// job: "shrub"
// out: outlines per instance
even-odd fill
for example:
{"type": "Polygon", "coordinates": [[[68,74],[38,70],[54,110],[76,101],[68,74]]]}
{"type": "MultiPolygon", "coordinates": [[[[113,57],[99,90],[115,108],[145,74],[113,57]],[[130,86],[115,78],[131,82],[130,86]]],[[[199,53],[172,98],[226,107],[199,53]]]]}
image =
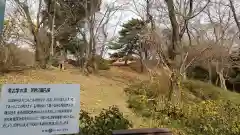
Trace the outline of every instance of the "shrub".
{"type": "Polygon", "coordinates": [[[187,127],[189,127],[185,130],[190,134],[199,135],[206,135],[204,134],[213,135],[239,135],[240,133],[240,116],[239,112],[240,110],[240,106],[232,103],[230,102],[217,101],[207,100],[209,101],[204,101],[198,104],[187,107],[187,113],[185,113],[185,119],[182,119],[182,123],[187,127]]]}
{"type": "Polygon", "coordinates": [[[156,98],[162,95],[167,94],[168,94],[168,84],[163,84],[162,80],[153,80],[155,81],[150,82],[152,81],[145,81],[137,82],[133,84],[129,85],[129,87],[125,88],[124,92],[125,91],[128,95],[146,95],[149,99],[156,98]]]}
{"type": "MultiPolygon", "coordinates": [[[[103,59],[102,57],[97,55],[96,57],[95,55],[95,61],[97,65],[96,65],[99,70],[109,70],[110,68],[110,61],[108,60],[103,59]]],[[[68,62],[67,60],[68,64],[70,64],[77,67],[79,66],[81,67],[85,64],[86,60],[86,58],[81,58],[81,59],[74,61],[76,60],[70,60],[69,58],[68,62]]],[[[91,67],[92,68],[94,66],[92,61],[89,60],[88,64],[90,68],[91,67]]],[[[58,63],[58,61],[55,62],[58,63]]]]}
{"type": "Polygon", "coordinates": [[[133,126],[132,125],[125,117],[124,119],[124,117],[117,107],[113,106],[108,109],[103,109],[101,113],[97,116],[93,117],[88,114],[87,112],[83,111],[81,111],[80,116],[80,134],[78,135],[111,135],[113,130],[127,129],[133,126]]]}
{"type": "Polygon", "coordinates": [[[125,91],[129,97],[128,102],[129,105],[136,113],[148,118],[150,117],[158,121],[159,126],[163,126],[170,128],[177,129],[176,133],[180,134],[197,135],[223,135],[227,134],[232,135],[240,135],[240,104],[238,104],[231,99],[230,96],[237,96],[239,101],[240,95],[236,95],[230,92],[225,91],[211,85],[202,82],[196,81],[187,81],[183,83],[183,99],[181,104],[175,105],[171,104],[171,102],[167,102],[165,97],[167,92],[162,92],[160,82],[152,82],[147,81],[135,84],[134,84],[125,89],[125,91]],[[193,102],[187,102],[190,98],[193,102]],[[181,133],[177,132],[181,130],[181,133]],[[199,99],[195,101],[194,99],[199,99]]]}
{"type": "Polygon", "coordinates": [[[205,83],[200,81],[195,81],[189,80],[184,82],[183,81],[184,88],[192,94],[197,97],[203,100],[216,100],[221,98],[221,91],[223,91],[223,90],[210,84],[205,83]]]}
{"type": "Polygon", "coordinates": [[[96,56],[96,60],[98,69],[101,70],[109,70],[110,68],[110,62],[109,61],[104,59],[100,56],[96,56]]]}
{"type": "Polygon", "coordinates": [[[164,85],[160,85],[162,84],[158,81],[150,82],[152,81],[141,81],[143,82],[139,82],[132,84],[128,87],[124,89],[124,90],[129,97],[127,103],[128,101],[129,108],[131,108],[135,111],[137,112],[141,112],[143,116],[149,116],[151,115],[151,111],[159,100],[161,100],[161,96],[167,94],[164,85]]]}

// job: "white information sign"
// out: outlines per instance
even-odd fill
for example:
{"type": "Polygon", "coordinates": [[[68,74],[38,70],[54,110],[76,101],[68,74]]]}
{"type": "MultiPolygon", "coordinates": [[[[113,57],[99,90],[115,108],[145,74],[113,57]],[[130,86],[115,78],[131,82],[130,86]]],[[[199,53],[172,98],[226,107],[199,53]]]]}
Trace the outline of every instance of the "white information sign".
{"type": "Polygon", "coordinates": [[[3,85],[2,90],[0,102],[0,133],[3,135],[41,135],[64,134],[74,134],[79,132],[79,123],[80,101],[80,85],[72,84],[46,84],[42,85],[34,84],[6,84],[8,85],[3,85]]]}

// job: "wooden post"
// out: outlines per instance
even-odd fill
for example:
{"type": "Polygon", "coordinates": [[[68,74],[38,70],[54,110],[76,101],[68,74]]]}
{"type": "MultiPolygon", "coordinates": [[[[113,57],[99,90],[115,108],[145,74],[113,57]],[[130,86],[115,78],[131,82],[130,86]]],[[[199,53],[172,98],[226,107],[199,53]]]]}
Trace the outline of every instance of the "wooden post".
{"type": "Polygon", "coordinates": [[[0,34],[2,32],[4,25],[4,18],[5,10],[6,0],[0,0],[0,34]]]}

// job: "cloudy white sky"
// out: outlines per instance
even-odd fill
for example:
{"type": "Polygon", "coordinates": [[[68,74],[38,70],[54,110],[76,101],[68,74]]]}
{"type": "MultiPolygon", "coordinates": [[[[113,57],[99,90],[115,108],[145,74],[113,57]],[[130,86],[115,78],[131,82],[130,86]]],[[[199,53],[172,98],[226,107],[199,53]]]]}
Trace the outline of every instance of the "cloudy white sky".
{"type": "MultiPolygon", "coordinates": [[[[126,22],[132,18],[136,18],[140,16],[145,16],[145,13],[141,13],[141,9],[144,8],[142,4],[140,3],[143,3],[143,0],[103,0],[103,2],[101,6],[101,11],[99,11],[104,13],[106,9],[106,4],[112,4],[114,3],[116,5],[124,5],[122,10],[118,10],[110,20],[107,26],[107,29],[109,37],[107,38],[110,38],[117,34],[118,32],[121,28],[121,23],[122,25],[125,21],[126,22]],[[138,5],[134,5],[133,2],[134,1],[139,4],[138,5]]],[[[159,11],[158,12],[159,14],[157,15],[156,15],[153,13],[159,20],[158,24],[170,24],[169,22],[169,19],[161,19],[164,18],[169,14],[166,14],[166,11],[163,11],[167,8],[162,8],[164,10],[159,11]],[[158,15],[163,13],[163,17],[162,15],[158,15]],[[163,21],[168,21],[168,22],[161,22],[163,21]]],[[[35,15],[36,17],[36,11],[38,8],[38,4],[39,0],[28,0],[28,1],[31,6],[30,5],[31,12],[33,16],[35,15]]],[[[9,2],[12,0],[7,0],[6,10],[5,14],[7,14],[11,11],[13,7],[12,3],[9,2]]],[[[164,0],[151,0],[156,3],[152,5],[154,6],[157,5],[162,7],[167,6],[164,4],[164,0]]],[[[208,22],[206,15],[203,14],[205,13],[201,14],[197,17],[200,21],[202,23],[207,21],[208,22]]],[[[240,12],[240,9],[238,3],[240,3],[240,1],[239,0],[235,0],[235,5],[238,12],[240,12]]],[[[194,7],[195,6],[202,6],[200,5],[204,3],[201,1],[206,1],[204,0],[200,1],[196,0],[195,2],[200,3],[198,4],[195,3],[194,7]]],[[[226,10],[222,9],[221,12],[229,12],[229,10],[226,10]]],[[[213,8],[209,10],[213,10],[214,13],[216,11],[213,6],[213,8]]],[[[222,0],[227,3],[228,3],[228,0],[222,0]]],[[[216,0],[214,1],[218,1],[220,0],[216,0]]]]}
{"type": "MultiPolygon", "coordinates": [[[[108,6],[106,5],[110,5],[114,4],[114,6],[120,6],[123,8],[121,9],[116,11],[113,15],[109,21],[108,25],[107,23],[107,28],[108,38],[110,39],[118,34],[118,32],[121,28],[121,25],[125,22],[126,22],[132,18],[137,18],[139,17],[135,14],[133,12],[134,9],[132,7],[128,2],[132,0],[103,0],[102,4],[101,5],[101,13],[105,13],[106,10],[108,6]]],[[[28,0],[28,4],[30,8],[31,16],[32,14],[33,18],[36,18],[37,9],[38,9],[39,0],[28,0]]],[[[16,6],[17,5],[13,5],[12,0],[7,0],[6,4],[5,17],[7,17],[9,13],[11,13],[16,6]]],[[[23,47],[27,47],[30,45],[24,44],[20,45],[23,47]]],[[[101,20],[101,16],[98,16],[100,20],[101,20]]]]}
{"type": "Polygon", "coordinates": [[[132,12],[134,9],[134,8],[130,6],[130,0],[103,0],[103,2],[101,6],[101,11],[99,11],[105,13],[107,6],[105,5],[110,4],[110,5],[114,3],[116,3],[113,5],[118,6],[122,6],[122,9],[121,9],[114,13],[114,17],[111,18],[113,19],[110,19],[108,26],[108,31],[110,35],[115,34],[113,33],[116,26],[118,32],[121,28],[121,23],[122,25],[125,21],[126,22],[132,18],[139,18],[139,16],[138,16],[132,12]]]}
{"type": "MultiPolygon", "coordinates": [[[[101,5],[101,11],[99,11],[103,13],[105,12],[107,7],[106,5],[109,4],[113,4],[113,2],[115,6],[122,5],[124,8],[114,13],[114,17],[111,18],[113,19],[110,19],[109,26],[110,33],[116,25],[119,20],[120,20],[121,24],[132,18],[134,18],[139,17],[131,11],[135,10],[129,6],[128,1],[132,1],[130,0],[103,0],[102,4],[101,5]],[[129,9],[126,9],[127,8],[129,9]]],[[[36,13],[38,8],[38,4],[39,0],[28,0],[28,4],[30,5],[30,10],[32,14],[32,16],[36,17],[36,13]]],[[[6,8],[5,17],[10,11],[11,13],[12,9],[16,7],[16,6],[13,5],[11,1],[13,0],[7,0],[6,4],[6,8]]],[[[117,29],[120,30],[118,29],[122,26],[118,25],[117,29]]],[[[3,0],[0,0],[1,1],[3,0]]]]}
{"type": "MultiPolygon", "coordinates": [[[[126,3],[131,0],[103,0],[103,2],[101,6],[101,11],[99,11],[103,13],[105,12],[107,7],[106,5],[109,4],[113,4],[113,1],[115,6],[122,5],[124,5],[124,8],[121,10],[119,10],[116,12],[114,14],[111,18],[107,26],[109,37],[111,37],[117,33],[121,28],[121,24],[129,20],[129,19],[139,17],[132,12],[129,10],[135,10],[130,8],[132,7],[127,4],[126,3]],[[127,7],[128,9],[125,8],[127,7]]],[[[30,5],[30,10],[33,17],[33,18],[36,17],[36,13],[38,8],[38,0],[28,0],[28,4],[30,5]]],[[[12,0],[7,0],[6,4],[5,17],[7,17],[10,12],[15,8],[16,8],[16,6],[12,4],[12,0]]],[[[100,18],[101,20],[101,17],[100,18]]]]}

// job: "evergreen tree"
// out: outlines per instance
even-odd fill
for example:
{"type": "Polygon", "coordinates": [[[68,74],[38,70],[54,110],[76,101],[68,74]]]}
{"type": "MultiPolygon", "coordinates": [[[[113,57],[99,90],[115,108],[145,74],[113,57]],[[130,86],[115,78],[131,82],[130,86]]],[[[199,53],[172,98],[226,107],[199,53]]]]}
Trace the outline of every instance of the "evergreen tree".
{"type": "Polygon", "coordinates": [[[130,56],[134,54],[139,55],[140,42],[140,36],[139,36],[144,28],[145,28],[145,24],[146,25],[144,21],[139,19],[132,19],[126,23],[121,26],[123,27],[122,29],[119,33],[120,36],[117,43],[113,43],[109,45],[109,48],[117,51],[116,53],[112,54],[112,58],[114,56],[122,57],[126,56],[130,56]]]}

